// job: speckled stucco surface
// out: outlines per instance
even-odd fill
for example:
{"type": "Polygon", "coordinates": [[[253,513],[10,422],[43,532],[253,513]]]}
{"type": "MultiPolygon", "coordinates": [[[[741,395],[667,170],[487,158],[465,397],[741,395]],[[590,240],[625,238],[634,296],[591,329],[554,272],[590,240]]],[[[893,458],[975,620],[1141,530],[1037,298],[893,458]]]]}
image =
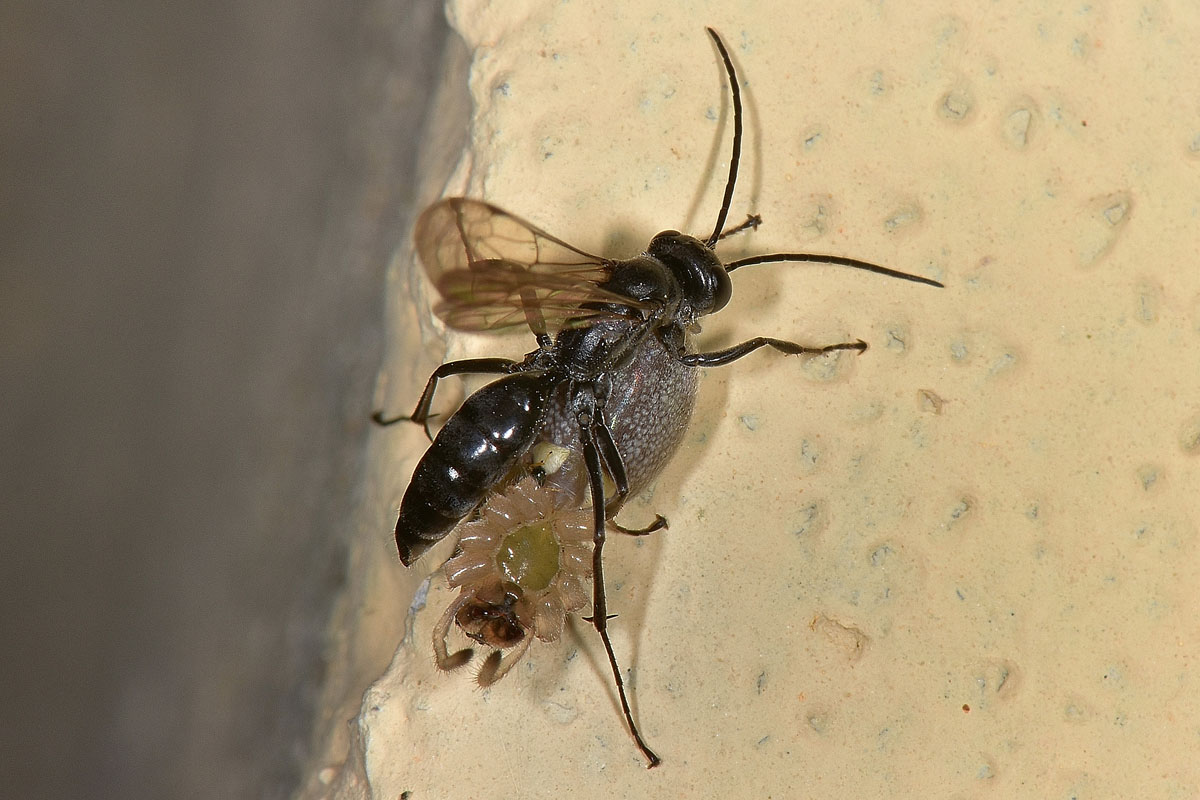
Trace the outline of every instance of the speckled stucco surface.
{"type": "MultiPolygon", "coordinates": [[[[524,663],[493,689],[477,691],[468,674],[439,674],[430,658],[429,631],[452,595],[436,575],[390,668],[366,694],[347,765],[327,774],[332,794],[394,798],[633,797],[1200,797],[1200,553],[1200,278],[1195,231],[1200,193],[1200,11],[1180,4],[944,4],[940,11],[899,4],[684,3],[463,3],[449,9],[473,56],[470,148],[444,192],[483,197],[588,250],[627,256],[663,227],[707,233],[719,202],[731,134],[728,89],[704,25],[716,27],[731,47],[746,97],[746,148],[732,216],[760,212],[761,229],[722,245],[728,257],[797,248],[853,256],[942,279],[944,291],[831,267],[776,264],[737,272],[733,303],[706,323],[701,345],[709,350],[760,334],[819,344],[863,337],[868,352],[802,363],[765,352],[704,374],[694,423],[678,457],[623,517],[631,525],[664,513],[671,529],[643,540],[615,539],[606,551],[613,634],[642,730],[665,763],[648,772],[623,727],[601,647],[582,621],[554,645],[535,644],[524,663]]],[[[393,437],[379,495],[396,505],[423,441],[414,430],[393,437]]],[[[434,362],[394,356],[384,399],[406,409],[434,362]]],[[[452,337],[446,358],[524,352],[528,338],[452,337]]],[[[413,318],[429,319],[423,295],[397,324],[396,348],[418,347],[413,318]]],[[[420,580],[438,564],[437,553],[398,578],[410,592],[384,613],[403,614],[420,580]]]]}

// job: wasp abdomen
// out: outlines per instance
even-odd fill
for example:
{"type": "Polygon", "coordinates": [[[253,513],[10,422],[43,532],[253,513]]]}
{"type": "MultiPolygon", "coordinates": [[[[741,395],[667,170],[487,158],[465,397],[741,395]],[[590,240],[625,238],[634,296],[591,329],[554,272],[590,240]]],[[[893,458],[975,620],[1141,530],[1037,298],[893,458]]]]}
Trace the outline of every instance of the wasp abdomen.
{"type": "Polygon", "coordinates": [[[548,394],[555,381],[541,374],[516,374],[499,379],[474,393],[447,422],[418,464],[401,503],[395,535],[401,561],[409,566],[446,535],[500,483],[529,448],[542,428],[548,394]]]}

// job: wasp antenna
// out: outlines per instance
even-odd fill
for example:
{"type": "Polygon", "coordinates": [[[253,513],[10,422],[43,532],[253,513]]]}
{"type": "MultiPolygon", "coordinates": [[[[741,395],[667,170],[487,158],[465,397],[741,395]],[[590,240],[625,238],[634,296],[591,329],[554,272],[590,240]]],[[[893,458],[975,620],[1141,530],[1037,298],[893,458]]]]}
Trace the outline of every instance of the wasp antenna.
{"type": "Polygon", "coordinates": [[[888,268],[853,258],[820,254],[798,253],[776,253],[744,258],[725,264],[726,273],[741,267],[764,263],[787,262],[802,262],[827,264],[843,266],[941,288],[945,285],[933,279],[888,268]]]}
{"type": "Polygon", "coordinates": [[[742,131],[742,108],[739,87],[735,69],[727,49],[719,35],[712,27],[705,27],[708,33],[714,41],[723,61],[731,87],[734,118],[734,130],[733,145],[729,173],[719,214],[712,234],[704,241],[710,249],[721,238],[731,204],[735,186],[740,158],[742,131]]]}

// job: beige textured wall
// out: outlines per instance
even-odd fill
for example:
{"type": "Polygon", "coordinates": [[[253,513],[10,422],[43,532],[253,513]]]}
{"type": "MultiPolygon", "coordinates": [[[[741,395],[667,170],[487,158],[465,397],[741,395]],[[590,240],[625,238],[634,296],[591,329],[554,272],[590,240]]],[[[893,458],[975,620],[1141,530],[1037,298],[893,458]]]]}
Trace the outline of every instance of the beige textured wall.
{"type": "MultiPolygon", "coordinates": [[[[713,348],[758,334],[822,343],[862,336],[872,347],[863,357],[807,365],[765,353],[705,374],[695,424],[679,457],[626,519],[666,514],[672,529],[643,542],[615,541],[607,552],[615,647],[634,680],[635,714],[665,764],[648,773],[622,726],[601,648],[584,623],[557,645],[534,645],[526,664],[490,691],[475,691],[468,675],[438,675],[430,657],[429,630],[451,595],[436,581],[390,669],[367,695],[356,731],[370,784],[352,762],[337,788],[387,797],[856,797],[1192,797],[1200,795],[1198,728],[1200,457],[1200,272],[1193,229],[1200,201],[1200,11],[1182,4],[945,4],[941,11],[900,4],[686,3],[463,3],[450,14],[475,56],[470,86],[476,107],[469,155],[446,191],[482,196],[587,249],[629,255],[662,227],[707,232],[720,196],[731,130],[723,75],[703,25],[723,33],[745,84],[747,144],[733,216],[756,210],[767,220],[758,232],[726,244],[730,255],[801,247],[867,259],[944,279],[944,291],[832,268],[772,265],[736,273],[734,302],[706,326],[702,344],[713,348]]],[[[447,357],[523,351],[527,340],[453,339],[447,357]]],[[[405,434],[388,469],[399,481],[381,492],[397,503],[421,437],[405,434]]],[[[388,380],[387,397],[405,407],[419,393],[422,367],[388,380]]]]}

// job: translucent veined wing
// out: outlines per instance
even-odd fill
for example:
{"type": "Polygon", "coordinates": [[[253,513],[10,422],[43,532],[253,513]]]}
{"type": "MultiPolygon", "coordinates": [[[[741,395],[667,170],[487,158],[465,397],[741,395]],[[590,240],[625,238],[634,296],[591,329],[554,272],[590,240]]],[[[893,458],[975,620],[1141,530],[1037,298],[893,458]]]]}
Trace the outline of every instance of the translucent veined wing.
{"type": "Polygon", "coordinates": [[[433,310],[449,326],[466,331],[490,331],[527,323],[535,335],[615,314],[583,305],[601,303],[623,306],[630,314],[650,309],[647,305],[598,286],[609,279],[617,262],[582,251],[493,205],[468,198],[445,198],[426,209],[416,223],[415,240],[418,254],[430,279],[443,299],[433,310]]]}

